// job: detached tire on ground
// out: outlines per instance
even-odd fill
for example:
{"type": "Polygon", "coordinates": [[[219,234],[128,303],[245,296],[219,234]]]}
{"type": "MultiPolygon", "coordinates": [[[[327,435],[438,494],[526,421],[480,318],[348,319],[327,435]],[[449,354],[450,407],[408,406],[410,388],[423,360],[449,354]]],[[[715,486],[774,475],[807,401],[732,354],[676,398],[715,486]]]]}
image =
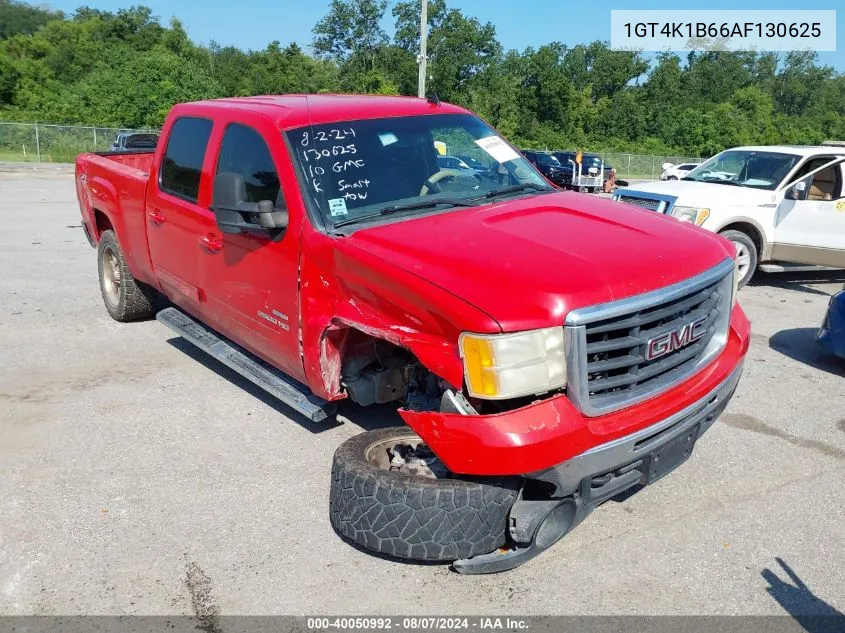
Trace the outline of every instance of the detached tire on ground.
{"type": "Polygon", "coordinates": [[[98,245],[98,268],[101,291],[105,306],[111,317],[118,321],[123,322],[151,318],[155,313],[155,304],[157,297],[155,290],[135,280],[128,268],[123,253],[112,230],[105,230],[100,237],[98,245]]]}
{"type": "Polygon", "coordinates": [[[738,283],[738,288],[744,287],[751,279],[756,271],[759,259],[758,249],[750,236],[743,232],[738,230],[728,230],[719,234],[733,243],[737,252],[737,256],[736,260],[740,275],[738,283]]]}
{"type": "Polygon", "coordinates": [[[517,496],[521,480],[517,477],[472,479],[451,477],[439,461],[421,442],[420,438],[407,427],[392,427],[363,433],[344,442],[334,454],[330,499],[330,518],[332,526],[342,535],[361,546],[390,556],[425,561],[451,561],[490,552],[505,544],[508,514],[517,496]],[[396,455],[395,446],[404,447],[406,461],[396,455]],[[430,465],[418,467],[418,455],[430,465]]]}

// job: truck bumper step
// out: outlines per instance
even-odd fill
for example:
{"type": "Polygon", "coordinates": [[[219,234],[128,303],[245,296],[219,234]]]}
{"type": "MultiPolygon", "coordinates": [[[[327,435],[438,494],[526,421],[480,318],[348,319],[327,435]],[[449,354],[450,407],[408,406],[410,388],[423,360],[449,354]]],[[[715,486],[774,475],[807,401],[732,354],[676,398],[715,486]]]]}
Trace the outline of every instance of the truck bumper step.
{"type": "Polygon", "coordinates": [[[155,318],[188,341],[312,421],[316,422],[323,421],[334,413],[336,405],[316,396],[304,385],[273,367],[176,308],[170,307],[157,313],[155,318]]]}

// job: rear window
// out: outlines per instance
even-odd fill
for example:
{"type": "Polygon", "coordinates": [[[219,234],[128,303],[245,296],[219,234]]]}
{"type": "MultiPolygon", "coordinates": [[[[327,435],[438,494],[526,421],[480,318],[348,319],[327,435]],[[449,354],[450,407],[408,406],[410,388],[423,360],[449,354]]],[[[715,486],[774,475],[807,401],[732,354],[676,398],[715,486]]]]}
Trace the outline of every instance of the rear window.
{"type": "Polygon", "coordinates": [[[212,127],[211,120],[188,117],[182,117],[177,120],[171,129],[161,169],[160,186],[162,190],[193,202],[197,202],[202,166],[212,127]]]}

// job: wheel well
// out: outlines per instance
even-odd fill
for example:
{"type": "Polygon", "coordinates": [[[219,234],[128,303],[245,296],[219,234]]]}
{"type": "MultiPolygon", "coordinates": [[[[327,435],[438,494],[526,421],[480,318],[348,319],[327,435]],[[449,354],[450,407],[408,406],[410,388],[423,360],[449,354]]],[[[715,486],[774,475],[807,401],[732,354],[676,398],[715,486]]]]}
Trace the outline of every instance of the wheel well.
{"type": "Polygon", "coordinates": [[[763,248],[763,239],[759,230],[752,224],[745,222],[736,222],[720,228],[719,234],[729,230],[735,230],[746,234],[753,242],[757,250],[758,258],[762,258],[763,248]]]}
{"type": "Polygon", "coordinates": [[[338,393],[344,390],[353,401],[363,406],[394,401],[414,401],[416,410],[439,410],[442,391],[440,379],[423,366],[412,352],[398,343],[349,325],[338,327],[329,330],[324,338],[321,363],[323,376],[328,391],[338,393]]]}
{"type": "Polygon", "coordinates": [[[111,222],[106,214],[99,210],[94,210],[95,225],[97,241],[105,230],[114,230],[111,222]]]}

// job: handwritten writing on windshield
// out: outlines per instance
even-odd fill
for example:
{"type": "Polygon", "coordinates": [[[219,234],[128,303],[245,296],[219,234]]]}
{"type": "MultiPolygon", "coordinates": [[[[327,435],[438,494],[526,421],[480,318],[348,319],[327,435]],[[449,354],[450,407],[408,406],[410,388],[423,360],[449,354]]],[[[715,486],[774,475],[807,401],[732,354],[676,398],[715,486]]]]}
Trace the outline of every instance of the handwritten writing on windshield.
{"type": "Polygon", "coordinates": [[[305,168],[314,193],[323,193],[323,178],[327,173],[327,169],[336,174],[349,174],[350,177],[338,180],[335,186],[343,198],[350,201],[366,200],[370,183],[369,178],[355,178],[355,173],[366,168],[366,162],[361,158],[355,156],[359,153],[354,141],[357,136],[356,130],[351,127],[339,127],[311,132],[305,131],[301,135],[300,145],[302,149],[300,153],[306,164],[305,168]]]}

